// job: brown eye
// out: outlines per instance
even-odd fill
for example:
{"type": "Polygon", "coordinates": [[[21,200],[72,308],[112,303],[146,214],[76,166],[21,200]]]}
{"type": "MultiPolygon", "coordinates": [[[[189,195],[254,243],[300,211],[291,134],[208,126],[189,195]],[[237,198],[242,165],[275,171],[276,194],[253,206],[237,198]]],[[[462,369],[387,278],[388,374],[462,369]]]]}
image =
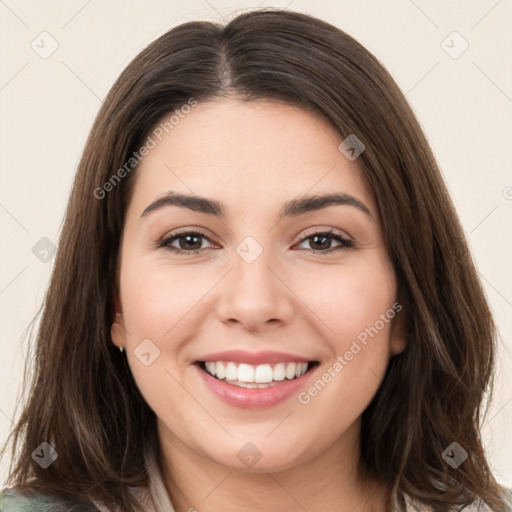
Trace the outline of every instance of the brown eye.
{"type": "Polygon", "coordinates": [[[314,252],[323,253],[352,248],[354,245],[352,241],[346,238],[339,233],[338,233],[331,230],[323,232],[316,232],[302,239],[300,243],[308,242],[312,251],[314,252]],[[333,240],[340,244],[336,247],[332,248],[333,240]]]}
{"type": "Polygon", "coordinates": [[[203,239],[209,240],[205,235],[199,232],[183,232],[164,239],[159,243],[159,247],[165,247],[176,253],[196,254],[203,249],[202,244],[203,239]],[[178,241],[178,247],[171,245],[176,241],[178,241]]]}
{"type": "MultiPolygon", "coordinates": [[[[348,249],[354,246],[353,242],[339,233],[331,231],[316,232],[304,237],[299,244],[309,243],[310,248],[300,248],[320,254],[325,254],[340,250],[348,249]],[[332,248],[333,241],[339,244],[332,248]]],[[[207,247],[202,247],[203,240],[211,241],[202,233],[195,231],[189,232],[184,232],[172,235],[163,239],[158,245],[158,247],[163,247],[175,253],[182,254],[197,254],[207,247]]]]}

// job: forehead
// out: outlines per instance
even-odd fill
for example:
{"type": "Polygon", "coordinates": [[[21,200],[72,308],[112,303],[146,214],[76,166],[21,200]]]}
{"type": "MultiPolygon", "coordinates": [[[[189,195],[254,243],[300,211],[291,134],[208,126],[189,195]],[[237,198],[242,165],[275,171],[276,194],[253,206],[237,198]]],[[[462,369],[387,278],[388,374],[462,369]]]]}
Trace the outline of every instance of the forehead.
{"type": "Polygon", "coordinates": [[[267,207],[274,202],[281,204],[284,200],[310,193],[322,193],[341,192],[356,195],[371,206],[373,202],[371,190],[357,161],[349,161],[337,148],[344,138],[318,116],[297,107],[268,101],[243,102],[231,99],[199,103],[186,114],[182,114],[172,126],[158,131],[152,137],[156,144],[143,159],[138,169],[132,203],[140,214],[149,201],[171,189],[216,198],[224,203],[256,208],[267,207]]]}

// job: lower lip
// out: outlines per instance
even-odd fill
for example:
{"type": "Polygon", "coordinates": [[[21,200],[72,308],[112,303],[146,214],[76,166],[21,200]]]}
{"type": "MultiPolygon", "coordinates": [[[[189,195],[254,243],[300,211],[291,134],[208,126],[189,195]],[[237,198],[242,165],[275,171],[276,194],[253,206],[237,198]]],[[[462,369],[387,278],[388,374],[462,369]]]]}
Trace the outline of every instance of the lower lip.
{"type": "Polygon", "coordinates": [[[201,369],[197,363],[192,366],[194,366],[209,389],[218,397],[226,403],[233,406],[241,408],[266,408],[274,406],[287,400],[292,396],[297,394],[305,385],[310,376],[314,373],[318,365],[301,376],[301,377],[289,380],[286,379],[275,385],[267,388],[245,388],[229,384],[214,377],[201,369]]]}

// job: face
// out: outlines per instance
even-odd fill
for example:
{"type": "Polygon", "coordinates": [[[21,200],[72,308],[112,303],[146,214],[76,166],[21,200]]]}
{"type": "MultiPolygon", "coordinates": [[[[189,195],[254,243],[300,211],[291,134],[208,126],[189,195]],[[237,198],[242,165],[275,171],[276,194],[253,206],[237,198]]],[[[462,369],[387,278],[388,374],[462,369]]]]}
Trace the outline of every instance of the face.
{"type": "Polygon", "coordinates": [[[112,342],[125,348],[129,366],[143,396],[158,418],[159,439],[169,447],[178,445],[211,462],[247,471],[278,471],[313,459],[334,446],[356,446],[361,415],[380,385],[390,357],[405,348],[397,332],[400,319],[395,276],[385,245],[374,197],[358,163],[350,160],[337,148],[344,139],[321,120],[298,108],[262,101],[243,104],[233,99],[198,104],[162,137],[140,164],[125,222],[118,270],[119,312],[112,326],[112,342]],[[327,201],[304,201],[305,197],[337,196],[327,201]],[[192,202],[178,195],[194,196],[192,202]]]}

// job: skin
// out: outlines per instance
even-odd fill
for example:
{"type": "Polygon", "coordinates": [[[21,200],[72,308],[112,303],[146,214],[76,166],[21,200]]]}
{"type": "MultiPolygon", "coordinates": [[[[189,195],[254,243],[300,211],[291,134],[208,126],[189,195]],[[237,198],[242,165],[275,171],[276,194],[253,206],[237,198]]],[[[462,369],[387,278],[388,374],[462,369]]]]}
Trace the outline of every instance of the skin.
{"type": "MultiPolygon", "coordinates": [[[[272,511],[386,511],[389,492],[385,485],[358,473],[361,415],[380,386],[390,357],[405,349],[401,313],[392,320],[305,406],[294,397],[269,409],[240,409],[220,401],[204,384],[192,364],[199,356],[227,349],[284,351],[320,361],[317,376],[326,371],[366,327],[372,326],[397,300],[396,278],[384,243],[374,196],[356,160],[351,162],[337,149],[343,138],[322,120],[298,108],[264,101],[242,103],[233,98],[197,104],[146,156],[138,170],[134,191],[126,216],[118,270],[119,310],[111,329],[114,345],[125,348],[130,368],[144,398],[157,415],[161,453],[160,464],[168,492],[177,511],[272,511]],[[283,203],[304,194],[349,193],[367,206],[373,218],[351,205],[336,205],[278,221],[277,216],[283,203]],[[169,190],[214,198],[227,206],[230,215],[222,219],[170,205],[141,217],[146,207],[169,190]],[[202,251],[197,255],[176,254],[156,243],[182,227],[202,231],[206,238],[197,239],[202,251]],[[354,241],[354,248],[336,250],[341,244],[332,238],[330,249],[320,249],[308,236],[330,228],[354,241]],[[133,352],[143,339],[150,339],[161,352],[150,366],[143,365],[133,352]],[[249,265],[235,250],[250,235],[262,246],[263,253],[249,265]],[[237,452],[249,441],[262,453],[262,458],[249,469],[238,459],[237,452]]],[[[172,246],[186,250],[186,245],[175,239],[172,246]]]]}

